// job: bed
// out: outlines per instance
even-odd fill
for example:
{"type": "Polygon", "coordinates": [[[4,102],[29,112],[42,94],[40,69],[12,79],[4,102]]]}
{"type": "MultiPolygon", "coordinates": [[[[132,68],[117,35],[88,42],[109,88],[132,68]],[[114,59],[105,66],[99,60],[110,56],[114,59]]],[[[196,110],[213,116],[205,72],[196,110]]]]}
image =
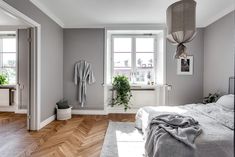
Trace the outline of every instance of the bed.
{"type": "MultiPolygon", "coordinates": [[[[233,157],[234,152],[233,147],[234,149],[233,143],[234,144],[233,138],[234,134],[234,94],[230,94],[221,97],[216,103],[202,104],[191,104],[179,106],[160,106],[156,107],[150,106],[139,109],[136,115],[136,121],[135,123],[136,127],[142,131],[145,136],[148,132],[148,125],[153,118],[161,114],[174,113],[182,115],[194,117],[193,118],[198,121],[202,129],[202,133],[197,137],[195,141],[196,149],[196,157],[233,157]]],[[[164,147],[164,143],[158,146],[160,147],[164,147]]]]}

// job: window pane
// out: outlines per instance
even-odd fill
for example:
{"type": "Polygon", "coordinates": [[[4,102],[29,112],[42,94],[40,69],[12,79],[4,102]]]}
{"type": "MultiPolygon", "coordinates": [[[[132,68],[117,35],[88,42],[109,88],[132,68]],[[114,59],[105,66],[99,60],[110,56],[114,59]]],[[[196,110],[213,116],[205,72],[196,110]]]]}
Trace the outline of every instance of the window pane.
{"type": "Polygon", "coordinates": [[[16,53],[3,53],[3,67],[16,67],[16,53]]]}
{"type": "Polygon", "coordinates": [[[14,38],[4,38],[3,41],[3,52],[16,52],[16,39],[14,38]]]}
{"type": "Polygon", "coordinates": [[[132,38],[114,38],[114,52],[131,52],[132,48],[132,38]]]}
{"type": "Polygon", "coordinates": [[[136,52],[154,52],[154,38],[136,38],[136,52]]]}
{"type": "Polygon", "coordinates": [[[131,69],[129,68],[114,68],[114,77],[118,75],[123,75],[129,78],[130,81],[131,79],[131,69]]]}
{"type": "Polygon", "coordinates": [[[140,69],[138,68],[135,75],[135,82],[138,83],[148,84],[148,82],[150,83],[154,81],[154,70],[153,68],[149,69],[142,69],[142,68],[140,69]]]}
{"type": "Polygon", "coordinates": [[[131,53],[114,53],[114,67],[118,68],[119,67],[131,67],[131,53]]]}
{"type": "Polygon", "coordinates": [[[1,74],[5,74],[7,77],[8,81],[10,85],[15,85],[16,83],[16,68],[0,68],[0,72],[1,74]]]}
{"type": "Polygon", "coordinates": [[[138,67],[145,68],[149,68],[154,67],[154,53],[136,53],[136,66],[138,67]]]}

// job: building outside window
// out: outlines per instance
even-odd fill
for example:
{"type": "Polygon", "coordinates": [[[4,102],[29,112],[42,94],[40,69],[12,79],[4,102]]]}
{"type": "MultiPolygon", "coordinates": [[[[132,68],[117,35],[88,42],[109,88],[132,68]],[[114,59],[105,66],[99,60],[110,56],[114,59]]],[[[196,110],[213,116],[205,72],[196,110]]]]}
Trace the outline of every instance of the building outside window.
{"type": "Polygon", "coordinates": [[[16,70],[17,72],[16,63],[17,56],[16,53],[16,33],[11,31],[12,32],[0,32],[0,74],[3,74],[7,76],[8,81],[10,85],[15,85],[17,81],[16,80],[16,70]]]}

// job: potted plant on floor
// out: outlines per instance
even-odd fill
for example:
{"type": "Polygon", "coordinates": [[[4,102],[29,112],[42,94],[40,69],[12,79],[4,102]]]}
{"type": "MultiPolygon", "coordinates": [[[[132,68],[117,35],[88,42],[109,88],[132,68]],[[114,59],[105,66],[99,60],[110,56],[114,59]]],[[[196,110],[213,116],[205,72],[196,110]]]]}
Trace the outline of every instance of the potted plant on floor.
{"type": "Polygon", "coordinates": [[[208,93],[210,94],[206,97],[204,97],[203,102],[203,104],[212,103],[217,101],[220,95],[219,93],[213,93],[215,94],[208,93]]]}
{"type": "Polygon", "coordinates": [[[132,96],[131,91],[131,89],[129,81],[127,77],[122,75],[117,75],[119,76],[114,77],[114,80],[112,84],[113,88],[113,92],[111,106],[113,107],[117,105],[118,106],[124,105],[124,110],[130,109],[130,101],[132,96]]]}
{"type": "Polygon", "coordinates": [[[66,120],[71,119],[72,116],[71,115],[72,109],[73,108],[68,105],[68,101],[64,99],[56,103],[57,119],[58,120],[66,120]]]}

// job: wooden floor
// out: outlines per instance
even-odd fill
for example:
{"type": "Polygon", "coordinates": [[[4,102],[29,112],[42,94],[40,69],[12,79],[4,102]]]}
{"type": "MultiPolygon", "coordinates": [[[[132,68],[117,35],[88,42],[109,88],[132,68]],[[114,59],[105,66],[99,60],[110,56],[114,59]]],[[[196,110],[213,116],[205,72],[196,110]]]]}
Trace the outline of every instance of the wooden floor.
{"type": "Polygon", "coordinates": [[[116,121],[134,121],[134,115],[120,114],[111,114],[107,116],[74,116],[71,120],[65,121],[55,121],[51,123],[39,131],[37,132],[28,132],[26,129],[26,115],[22,115],[11,113],[0,113],[0,156],[3,157],[29,156],[38,157],[99,157],[108,123],[109,120],[116,121]]]}

